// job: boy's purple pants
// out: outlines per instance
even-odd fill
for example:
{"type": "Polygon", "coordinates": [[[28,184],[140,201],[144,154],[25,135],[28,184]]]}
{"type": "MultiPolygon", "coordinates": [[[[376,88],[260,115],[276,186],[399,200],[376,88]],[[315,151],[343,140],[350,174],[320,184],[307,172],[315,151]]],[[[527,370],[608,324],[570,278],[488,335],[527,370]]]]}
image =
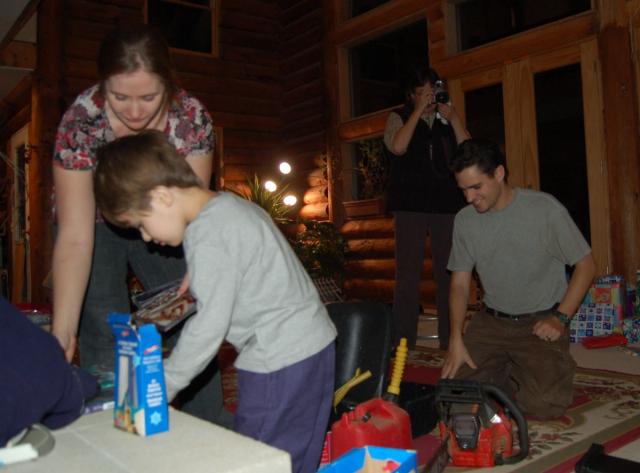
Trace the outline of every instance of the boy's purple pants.
{"type": "Polygon", "coordinates": [[[317,471],[330,414],[334,389],[335,350],[333,342],[317,354],[285,368],[271,373],[255,373],[238,369],[237,379],[238,385],[238,405],[234,420],[234,430],[239,433],[251,437],[288,452],[291,456],[293,473],[313,473],[317,471]]]}

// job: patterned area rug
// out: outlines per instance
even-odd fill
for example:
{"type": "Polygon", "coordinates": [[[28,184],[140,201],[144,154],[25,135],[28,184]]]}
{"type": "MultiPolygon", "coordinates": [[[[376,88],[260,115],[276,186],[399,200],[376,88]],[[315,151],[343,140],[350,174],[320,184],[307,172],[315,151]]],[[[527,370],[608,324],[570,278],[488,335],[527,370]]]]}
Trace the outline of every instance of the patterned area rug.
{"type": "MultiPolygon", "coordinates": [[[[507,465],[495,468],[498,472],[537,473],[563,473],[573,471],[575,465],[593,443],[603,444],[608,453],[640,437],[640,377],[609,371],[578,368],[574,382],[574,401],[566,415],[550,421],[529,420],[530,453],[527,459],[515,465],[507,465]]],[[[425,384],[435,384],[439,378],[440,369],[444,360],[444,352],[434,349],[420,347],[410,351],[403,380],[425,384]]],[[[233,348],[225,344],[221,350],[219,360],[222,370],[223,387],[226,407],[234,412],[236,399],[235,371],[232,365],[236,355],[233,348]]],[[[430,452],[419,449],[433,450],[437,444],[436,438],[430,438],[417,443],[419,459],[429,458],[430,452]]],[[[447,472],[479,471],[488,472],[494,469],[473,469],[448,467],[447,472]]]]}
{"type": "MultiPolygon", "coordinates": [[[[561,473],[573,471],[575,465],[593,443],[604,444],[606,452],[610,452],[640,437],[640,377],[609,371],[578,368],[574,381],[574,402],[564,417],[548,421],[529,420],[530,453],[527,459],[515,465],[500,466],[496,471],[526,473],[561,473]]],[[[444,360],[444,352],[427,348],[420,348],[410,352],[404,378],[409,381],[431,383],[437,380],[440,368],[444,360]]],[[[478,469],[448,467],[446,471],[478,471],[478,469]]]]}

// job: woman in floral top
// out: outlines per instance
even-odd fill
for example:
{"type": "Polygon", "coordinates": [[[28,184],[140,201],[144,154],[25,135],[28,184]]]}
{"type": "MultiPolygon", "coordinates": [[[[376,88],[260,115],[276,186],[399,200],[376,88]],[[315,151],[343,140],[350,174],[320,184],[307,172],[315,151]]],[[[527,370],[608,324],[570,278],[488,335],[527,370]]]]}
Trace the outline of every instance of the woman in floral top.
{"type": "MultiPolygon", "coordinates": [[[[156,129],[164,132],[207,187],[211,178],[214,137],[211,119],[203,105],[196,99],[174,85],[168,48],[162,36],[144,24],[113,31],[101,44],[98,60],[99,83],[80,94],[64,115],[57,131],[54,155],[55,213],[58,229],[53,255],[54,301],[53,333],[60,343],[69,361],[73,357],[78,339],[82,366],[112,371],[114,363],[114,340],[107,322],[107,314],[113,311],[129,312],[130,308],[126,278],[129,267],[147,289],[184,277],[186,270],[181,251],[173,251],[144,243],[137,234],[123,232],[104,222],[96,212],[92,183],[96,160],[96,150],[104,144],[122,136],[134,134],[146,129],[156,129]]],[[[192,413],[213,421],[217,414],[212,411],[212,393],[203,402],[205,412],[194,404],[192,413]]],[[[222,398],[218,374],[215,389],[220,407],[222,398]]]]}

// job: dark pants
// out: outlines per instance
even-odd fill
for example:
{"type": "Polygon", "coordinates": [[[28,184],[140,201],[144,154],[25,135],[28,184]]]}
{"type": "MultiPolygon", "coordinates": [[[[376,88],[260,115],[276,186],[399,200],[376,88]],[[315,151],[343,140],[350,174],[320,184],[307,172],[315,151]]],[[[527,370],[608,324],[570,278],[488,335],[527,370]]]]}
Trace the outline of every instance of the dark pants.
{"type": "Polygon", "coordinates": [[[335,353],[334,342],[318,353],[304,360],[275,372],[263,374],[241,370],[237,371],[238,401],[234,422],[234,430],[239,433],[251,437],[288,452],[291,456],[293,473],[316,473],[318,466],[331,410],[334,387],[335,353]]]}
{"type": "Polygon", "coordinates": [[[395,336],[397,342],[402,336],[407,338],[409,346],[414,346],[416,342],[420,301],[420,284],[424,258],[426,237],[430,234],[430,244],[434,278],[437,285],[437,294],[436,299],[438,318],[438,337],[442,348],[447,347],[449,336],[449,297],[450,275],[446,268],[451,249],[454,214],[431,214],[416,212],[394,211],[396,274],[393,308],[395,336]]]}
{"type": "MultiPolygon", "coordinates": [[[[79,339],[81,365],[86,368],[98,367],[102,370],[114,371],[114,337],[107,322],[107,317],[110,312],[130,312],[130,302],[126,276],[129,266],[146,290],[184,277],[186,268],[181,249],[153,247],[144,243],[137,232],[121,230],[104,223],[97,223],[92,266],[89,284],[85,298],[80,324],[79,339]]],[[[203,419],[229,426],[231,422],[223,408],[223,399],[220,374],[215,359],[194,385],[186,390],[184,395],[180,394],[184,411],[203,419]]],[[[181,331],[177,329],[168,334],[168,346],[174,346],[181,331]]]]}
{"type": "Polygon", "coordinates": [[[478,368],[474,370],[465,364],[459,370],[456,377],[491,383],[502,389],[506,394],[512,396],[523,412],[543,419],[562,416],[572,401],[573,378],[576,365],[570,354],[568,333],[555,342],[543,340],[532,334],[534,324],[547,314],[529,317],[519,321],[498,318],[481,310],[473,316],[463,337],[466,348],[478,368]]]}

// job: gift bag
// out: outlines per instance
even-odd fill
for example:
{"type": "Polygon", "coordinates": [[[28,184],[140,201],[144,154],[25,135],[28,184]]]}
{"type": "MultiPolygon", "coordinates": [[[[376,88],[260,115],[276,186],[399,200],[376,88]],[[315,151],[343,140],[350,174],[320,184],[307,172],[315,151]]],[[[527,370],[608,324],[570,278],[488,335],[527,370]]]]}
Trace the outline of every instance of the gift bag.
{"type": "Polygon", "coordinates": [[[624,279],[621,275],[608,275],[595,280],[589,289],[580,307],[570,323],[570,342],[580,342],[583,338],[610,334],[621,325],[625,315],[626,291],[626,285],[624,279]]]}

